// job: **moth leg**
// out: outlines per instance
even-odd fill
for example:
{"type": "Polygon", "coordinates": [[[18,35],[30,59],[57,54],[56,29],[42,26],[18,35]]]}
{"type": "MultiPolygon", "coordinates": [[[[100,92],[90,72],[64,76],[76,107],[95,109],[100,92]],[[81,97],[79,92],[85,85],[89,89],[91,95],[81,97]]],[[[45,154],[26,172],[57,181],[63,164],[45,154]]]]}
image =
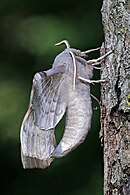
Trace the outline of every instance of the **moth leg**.
{"type": "Polygon", "coordinates": [[[82,55],[90,53],[94,51],[96,51],[100,49],[100,47],[96,48],[88,50],[81,52],[82,55]]]}
{"type": "Polygon", "coordinates": [[[90,94],[92,98],[96,100],[99,106],[99,107],[101,111],[101,106],[100,102],[97,97],[93,96],[95,95],[90,94]]]}
{"type": "MultiPolygon", "coordinates": [[[[81,63],[87,65],[91,65],[96,69],[102,69],[100,67],[96,67],[96,66],[101,64],[101,60],[102,60],[106,57],[112,53],[112,50],[111,50],[102,56],[96,59],[88,60],[88,61],[83,58],[82,58],[78,56],[76,56],[76,59],[81,63]]],[[[84,53],[85,55],[88,51],[88,53],[92,51],[95,51],[101,48],[95,48],[97,49],[93,49],[83,52],[81,52],[82,56],[81,54],[82,57],[84,53]]]]}
{"type": "Polygon", "coordinates": [[[101,67],[95,67],[94,65],[94,69],[101,70],[101,67]]]}
{"type": "MultiPolygon", "coordinates": [[[[82,64],[87,65],[87,61],[85,59],[78,56],[76,56],[76,60],[80,62],[82,64]]],[[[101,64],[102,63],[98,62],[93,64],[92,65],[94,69],[99,69],[100,71],[101,67],[96,67],[96,66],[101,64]]],[[[88,65],[90,65],[89,63],[88,65]]]]}
{"type": "Polygon", "coordinates": [[[101,64],[101,62],[97,62],[91,65],[95,68],[93,69],[99,69],[100,71],[101,67],[98,67],[96,66],[101,64]]]}
{"type": "MultiPolygon", "coordinates": [[[[102,60],[113,52],[111,49],[109,52],[108,52],[102,56],[96,59],[94,59],[86,61],[88,63],[86,64],[96,65],[96,64],[94,64],[99,62],[100,64],[101,60],[102,60]]],[[[99,64],[97,64],[97,65],[98,65],[99,64]]]]}
{"type": "Polygon", "coordinates": [[[95,83],[99,83],[106,82],[106,80],[92,80],[86,79],[82,77],[78,76],[80,77],[77,78],[86,83],[94,84],[95,83]]]}
{"type": "MultiPolygon", "coordinates": [[[[76,60],[80,62],[82,64],[87,65],[87,61],[85,59],[78,56],[75,56],[76,60]]],[[[99,67],[95,67],[98,65],[100,65],[100,62],[99,62],[92,64],[93,68],[96,69],[102,69],[99,67]]],[[[90,65],[89,63],[88,65],[90,65]]]]}
{"type": "Polygon", "coordinates": [[[94,69],[101,69],[101,67],[96,67],[102,63],[100,62],[95,62],[97,63],[93,63],[92,65],[94,69]]]}
{"type": "Polygon", "coordinates": [[[91,64],[94,66],[100,65],[100,62],[95,62],[97,63],[91,64]]]}
{"type": "MultiPolygon", "coordinates": [[[[76,60],[78,60],[81,64],[85,64],[86,66],[87,62],[85,59],[78,56],[76,56],[76,60]]],[[[99,67],[95,67],[98,65],[100,65],[100,62],[99,62],[92,64],[95,70],[96,69],[102,69],[99,67]]]]}
{"type": "Polygon", "coordinates": [[[82,64],[86,65],[87,61],[83,58],[82,58],[79,56],[75,56],[76,60],[78,61],[82,64]]]}
{"type": "Polygon", "coordinates": [[[98,99],[98,98],[91,94],[90,94],[92,98],[96,100],[100,107],[100,103],[98,99]]]}

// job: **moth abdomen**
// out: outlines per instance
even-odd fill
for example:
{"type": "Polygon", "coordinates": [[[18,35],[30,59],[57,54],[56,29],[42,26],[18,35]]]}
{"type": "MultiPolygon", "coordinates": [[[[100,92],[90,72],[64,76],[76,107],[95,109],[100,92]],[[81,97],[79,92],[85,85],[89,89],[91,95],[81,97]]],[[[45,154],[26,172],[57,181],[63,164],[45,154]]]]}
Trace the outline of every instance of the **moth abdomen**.
{"type": "Polygon", "coordinates": [[[52,156],[57,158],[65,156],[73,150],[80,144],[84,141],[91,127],[92,109],[91,102],[91,98],[89,94],[86,90],[86,93],[82,94],[82,96],[75,91],[73,91],[70,95],[66,113],[66,125],[63,137],[54,152],[52,156]]]}

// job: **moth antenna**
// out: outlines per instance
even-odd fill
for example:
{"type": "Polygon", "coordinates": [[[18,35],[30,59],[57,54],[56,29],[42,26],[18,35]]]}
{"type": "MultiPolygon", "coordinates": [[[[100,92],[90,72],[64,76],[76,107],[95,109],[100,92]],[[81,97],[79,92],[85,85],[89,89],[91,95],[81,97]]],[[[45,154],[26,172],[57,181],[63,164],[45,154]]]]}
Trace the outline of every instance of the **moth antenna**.
{"type": "Polygon", "coordinates": [[[65,44],[67,48],[70,48],[70,45],[68,41],[67,40],[63,40],[63,41],[57,43],[54,45],[58,46],[62,44],[65,44]]]}
{"type": "Polygon", "coordinates": [[[69,51],[70,55],[71,53],[73,64],[74,69],[73,78],[73,88],[75,91],[76,81],[77,69],[76,60],[74,55],[73,52],[69,51]]]}
{"type": "Polygon", "coordinates": [[[89,60],[86,62],[89,64],[95,63],[94,64],[99,62],[108,56],[112,53],[114,52],[111,50],[105,54],[104,55],[99,57],[100,58],[89,60]]]}

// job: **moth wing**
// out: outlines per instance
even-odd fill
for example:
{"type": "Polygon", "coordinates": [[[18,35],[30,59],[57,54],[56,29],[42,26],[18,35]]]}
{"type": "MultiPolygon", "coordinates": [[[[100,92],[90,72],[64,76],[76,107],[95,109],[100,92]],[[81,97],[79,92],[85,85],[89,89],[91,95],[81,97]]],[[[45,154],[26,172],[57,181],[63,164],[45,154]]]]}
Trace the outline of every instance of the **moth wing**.
{"type": "Polygon", "coordinates": [[[21,156],[24,169],[25,168],[40,168],[44,169],[44,168],[48,167],[53,160],[54,159],[50,157],[51,154],[54,150],[56,146],[56,143],[54,133],[54,129],[49,129],[51,130],[45,131],[41,130],[36,124],[35,126],[34,115],[34,110],[33,112],[31,105],[24,118],[21,128],[21,156]]]}
{"type": "Polygon", "coordinates": [[[21,156],[24,169],[25,168],[44,168],[48,167],[53,160],[51,156],[56,146],[55,136],[54,133],[54,129],[56,125],[62,117],[64,114],[66,107],[66,102],[64,98],[64,96],[62,92],[64,83],[64,78],[61,73],[60,73],[48,78],[46,77],[45,76],[44,72],[39,72],[41,73],[37,73],[34,77],[33,83],[30,100],[30,105],[28,110],[24,118],[21,128],[21,156]]]}
{"type": "Polygon", "coordinates": [[[46,77],[44,72],[39,72],[41,73],[37,73],[34,77],[33,86],[33,94],[31,102],[32,106],[33,111],[34,109],[35,117],[34,115],[35,120],[35,124],[39,126],[40,129],[42,129],[46,130],[54,128],[61,119],[63,116],[65,112],[67,103],[66,89],[65,80],[65,74],[59,73],[54,75],[50,77],[46,77]]]}

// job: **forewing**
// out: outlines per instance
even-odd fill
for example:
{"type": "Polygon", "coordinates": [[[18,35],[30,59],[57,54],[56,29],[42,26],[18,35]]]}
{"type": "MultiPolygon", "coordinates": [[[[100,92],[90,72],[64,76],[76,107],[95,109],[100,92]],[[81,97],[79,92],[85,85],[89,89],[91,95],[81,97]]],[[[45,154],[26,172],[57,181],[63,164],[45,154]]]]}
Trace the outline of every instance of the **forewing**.
{"type": "Polygon", "coordinates": [[[61,72],[50,77],[45,76],[44,72],[39,72],[34,77],[33,84],[31,93],[30,102],[29,108],[24,118],[21,128],[21,133],[20,137],[21,141],[21,156],[24,169],[25,168],[45,168],[50,165],[53,159],[51,156],[56,146],[56,144],[54,132],[54,128],[59,121],[62,117],[65,111],[66,107],[66,97],[64,93],[62,93],[66,91],[64,89],[65,79],[61,72]]]}
{"type": "Polygon", "coordinates": [[[65,78],[64,74],[60,73],[54,75],[50,77],[46,77],[44,73],[45,72],[39,72],[41,73],[37,73],[34,77],[33,84],[33,93],[31,102],[33,111],[34,111],[34,116],[35,124],[41,129],[47,130],[49,129],[53,129],[63,116],[64,115],[67,103],[67,98],[65,93],[66,89],[65,82],[65,78]]]}

